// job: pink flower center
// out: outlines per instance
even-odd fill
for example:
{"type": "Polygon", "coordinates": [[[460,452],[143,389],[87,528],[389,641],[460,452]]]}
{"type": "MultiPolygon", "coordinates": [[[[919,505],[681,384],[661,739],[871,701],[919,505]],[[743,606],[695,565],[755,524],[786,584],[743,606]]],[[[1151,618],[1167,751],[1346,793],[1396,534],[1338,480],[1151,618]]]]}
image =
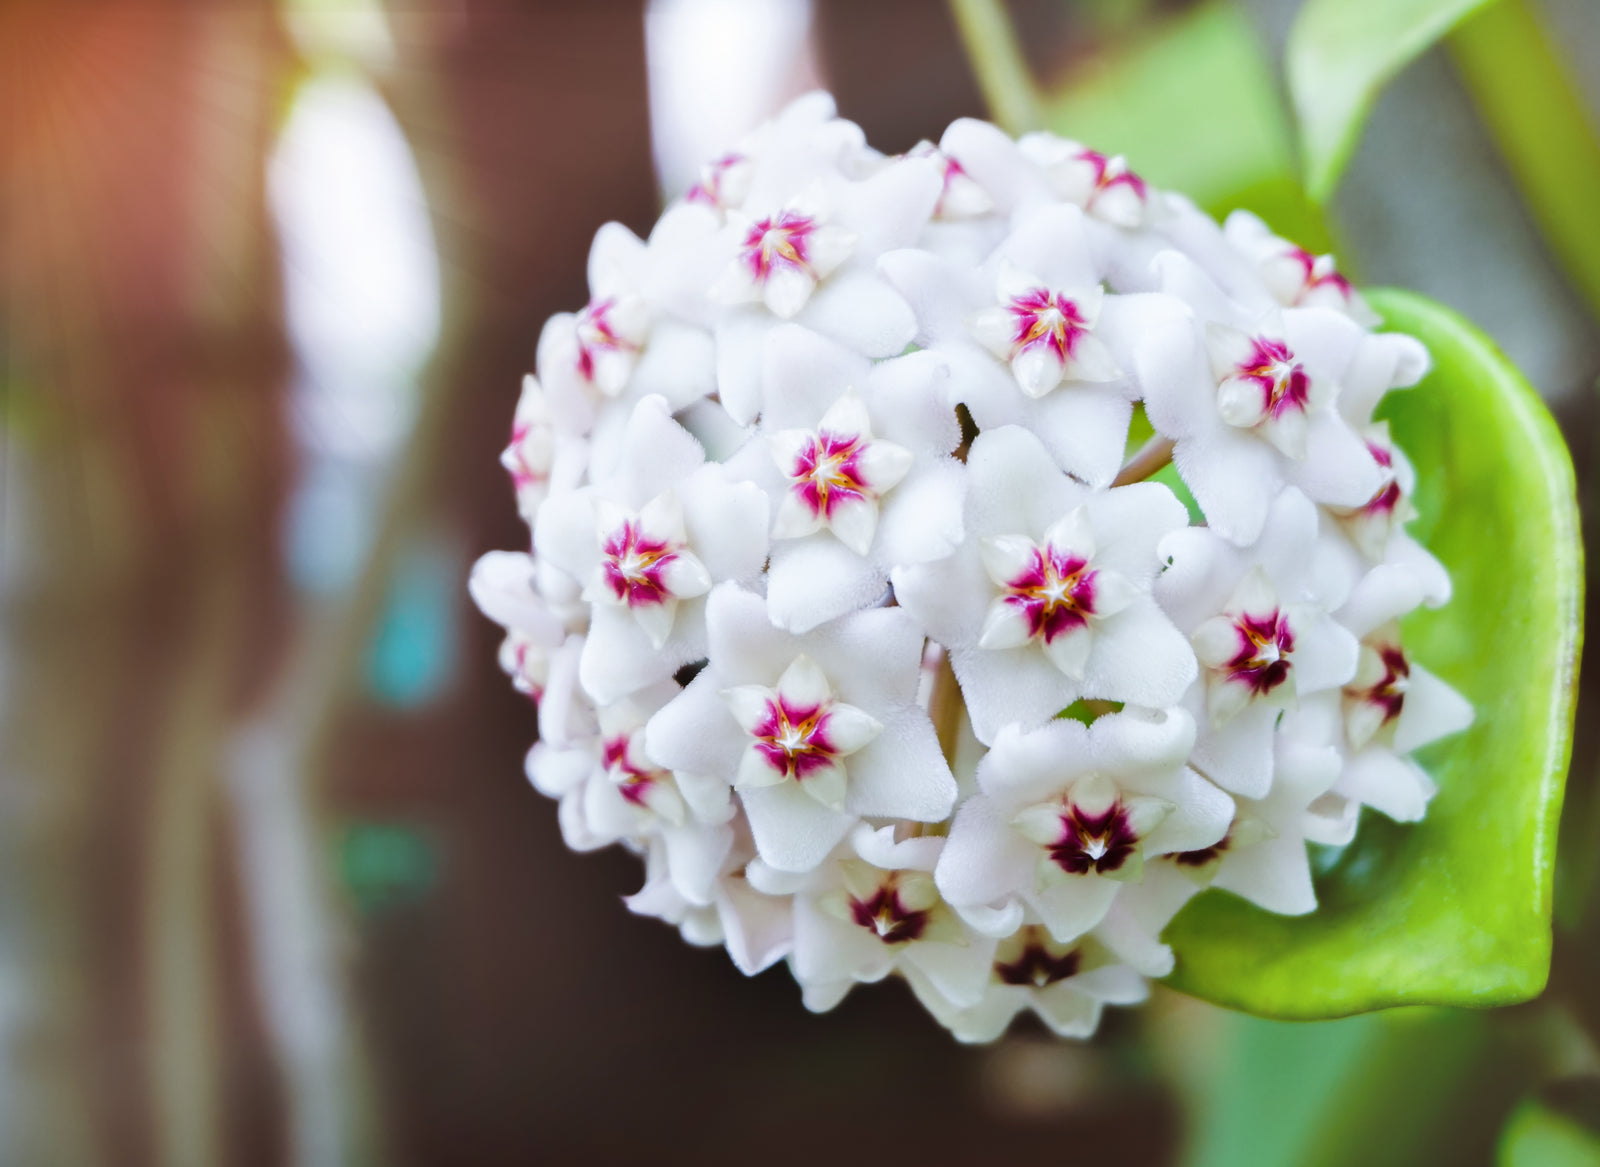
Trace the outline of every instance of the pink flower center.
{"type": "Polygon", "coordinates": [[[628,520],[602,542],[602,565],[605,581],[618,600],[632,607],[660,604],[671,597],[663,576],[667,567],[677,559],[676,549],[665,540],[644,535],[636,521],[628,520]]]}
{"type": "Polygon", "coordinates": [[[1352,295],[1352,288],[1347,279],[1336,270],[1330,256],[1317,256],[1298,246],[1288,248],[1286,255],[1302,268],[1302,290],[1297,298],[1297,302],[1310,293],[1324,287],[1335,288],[1346,300],[1352,295]]]}
{"type": "Polygon", "coordinates": [[[870,931],[883,943],[892,945],[917,940],[922,936],[928,925],[929,912],[924,910],[912,910],[905,907],[895,886],[889,883],[880,887],[867,899],[851,897],[849,905],[852,920],[859,926],[870,931]]]}
{"type": "Polygon", "coordinates": [[[1140,842],[1130,822],[1126,808],[1120,798],[1102,812],[1090,814],[1074,804],[1066,807],[1060,815],[1061,832],[1059,838],[1045,847],[1051,859],[1067,873],[1078,875],[1090,872],[1107,873],[1119,870],[1140,842]]]}
{"type": "Polygon", "coordinates": [[[860,467],[860,459],[866,444],[859,435],[843,435],[824,430],[814,435],[796,457],[788,476],[792,482],[791,488],[814,514],[829,519],[842,504],[867,498],[870,493],[860,467]]]}
{"type": "Polygon", "coordinates": [[[932,216],[939,219],[946,211],[946,201],[950,193],[952,185],[958,180],[969,175],[957,160],[935,146],[930,145],[920,149],[915,149],[910,153],[910,157],[918,157],[930,159],[940,171],[942,181],[941,192],[932,216]]]}
{"type": "Polygon", "coordinates": [[[828,736],[829,709],[826,703],[810,707],[801,707],[791,704],[780,695],[768,699],[766,717],[752,730],[756,747],[771,766],[788,777],[802,781],[811,774],[835,761],[837,753],[828,736]]]}
{"type": "Polygon", "coordinates": [[[1045,346],[1062,365],[1070,358],[1079,338],[1089,331],[1088,321],[1075,301],[1045,288],[1035,288],[1020,296],[1013,298],[1007,308],[1014,319],[1013,356],[1036,346],[1045,346]]]}
{"type": "Polygon", "coordinates": [[[1263,616],[1244,614],[1234,617],[1234,625],[1238,640],[1236,654],[1222,667],[1230,679],[1247,685],[1254,696],[1269,693],[1287,680],[1292,665],[1288,657],[1293,650],[1295,641],[1287,617],[1275,608],[1270,614],[1263,616]]]}
{"type": "Polygon", "coordinates": [[[1410,675],[1409,659],[1399,645],[1380,646],[1377,651],[1385,671],[1383,677],[1367,689],[1347,689],[1346,693],[1354,699],[1370,703],[1382,710],[1384,715],[1381,725],[1386,725],[1399,716],[1403,708],[1410,675]]]}
{"type": "Polygon", "coordinates": [[[541,701],[544,689],[533,677],[529,669],[529,658],[533,647],[526,643],[517,643],[512,651],[512,683],[514,688],[529,697],[536,705],[541,701]]]}
{"type": "Polygon", "coordinates": [[[817,226],[813,218],[786,210],[755,222],[746,233],[741,249],[743,258],[756,282],[765,282],[776,268],[790,268],[812,276],[809,256],[810,238],[817,226]]]}
{"type": "Polygon", "coordinates": [[[716,159],[703,169],[701,179],[687,193],[685,197],[687,202],[699,202],[720,209],[725,208],[723,184],[728,171],[745,161],[745,157],[737,153],[728,153],[716,159]]]}
{"type": "Polygon", "coordinates": [[[576,329],[578,354],[577,369],[586,380],[593,380],[598,357],[607,352],[636,352],[639,348],[619,333],[611,317],[616,305],[615,297],[605,297],[593,300],[577,314],[576,329]]]}
{"type": "Polygon", "coordinates": [[[1402,491],[1393,470],[1393,456],[1389,449],[1375,442],[1368,442],[1367,447],[1377,464],[1386,473],[1386,480],[1373,496],[1361,509],[1366,514],[1383,517],[1393,516],[1401,501],[1402,491]]]}
{"type": "Polygon", "coordinates": [[[1031,636],[1048,644],[1064,632],[1083,626],[1095,611],[1095,573],[1083,557],[1059,552],[1053,547],[1034,548],[1032,564],[1006,584],[1005,601],[1021,610],[1028,621],[1031,636]]]}
{"type": "Polygon", "coordinates": [[[1084,150],[1076,156],[1077,160],[1091,165],[1094,169],[1095,196],[1091,196],[1091,201],[1101,193],[1120,185],[1128,187],[1142,202],[1147,196],[1147,185],[1141,177],[1122,164],[1113,165],[1110,157],[1092,150],[1084,150]]]}
{"type": "Polygon", "coordinates": [[[654,785],[667,777],[665,772],[641,767],[633,761],[630,746],[632,734],[622,734],[605,740],[602,744],[602,762],[621,796],[634,806],[645,807],[650,790],[654,785]]]}
{"type": "Polygon", "coordinates": [[[1310,381],[1302,366],[1295,360],[1294,355],[1283,341],[1258,336],[1252,340],[1252,353],[1238,368],[1237,377],[1254,383],[1262,393],[1263,411],[1268,417],[1277,418],[1292,410],[1306,411],[1309,399],[1310,381]]]}
{"type": "Polygon", "coordinates": [[[997,959],[994,968],[995,978],[1002,984],[1023,987],[1042,988],[1077,975],[1081,965],[1081,953],[1073,947],[1059,952],[1059,946],[1052,945],[1043,930],[1029,925],[1022,933],[1014,956],[1003,951],[1000,955],[1009,956],[1009,959],[997,959]]]}
{"type": "Polygon", "coordinates": [[[534,430],[534,426],[525,423],[513,426],[511,441],[506,451],[503,461],[507,468],[515,488],[519,490],[546,481],[549,474],[534,470],[529,463],[525,444],[534,430]]]}

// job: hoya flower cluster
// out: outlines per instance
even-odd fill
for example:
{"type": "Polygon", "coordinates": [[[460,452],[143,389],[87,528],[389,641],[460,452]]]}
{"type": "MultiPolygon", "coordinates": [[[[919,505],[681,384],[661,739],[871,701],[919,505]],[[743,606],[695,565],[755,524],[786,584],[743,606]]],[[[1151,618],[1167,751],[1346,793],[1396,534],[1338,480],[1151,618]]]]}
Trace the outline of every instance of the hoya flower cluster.
{"type": "Polygon", "coordinates": [[[1315,909],[1306,845],[1348,843],[1363,804],[1400,821],[1422,817],[1434,786],[1408,753],[1471,721],[1467,703],[1406,653],[1396,620],[1418,605],[1448,600],[1448,575],[1405,531],[1415,475],[1372,411],[1386,392],[1415,383],[1429,359],[1415,339],[1372,331],[1376,319],[1328,258],[1309,255],[1241,212],[1220,227],[1181,196],[1153,189],[1121,160],[1044,133],[1017,140],[971,119],[900,157],[878,154],[815,93],[714,161],[644,240],[608,223],[591,247],[588,304],[545,325],[505,456],[533,553],[489,553],[474,569],[474,597],[506,630],[502,665],[538,705],[539,736],[526,765],[577,850],[622,843],[645,860],[633,911],[671,921],[692,944],[721,944],[746,974],[786,960],[812,1009],[831,1009],[853,985],[897,974],[959,1039],[987,1041],[1028,1008],[1061,1035],[1090,1034],[1104,1004],[1135,1004],[1174,964],[1160,931],[1190,895],[1210,884],[1283,914],[1315,909]]]}

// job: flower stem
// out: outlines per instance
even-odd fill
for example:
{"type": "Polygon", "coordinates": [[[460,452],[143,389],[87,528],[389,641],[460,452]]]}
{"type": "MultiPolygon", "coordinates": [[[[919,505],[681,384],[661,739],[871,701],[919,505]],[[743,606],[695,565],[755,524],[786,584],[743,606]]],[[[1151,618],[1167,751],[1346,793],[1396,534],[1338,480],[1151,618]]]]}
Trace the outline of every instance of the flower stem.
{"type": "Polygon", "coordinates": [[[1040,99],[1010,19],[1001,0],[950,0],[950,7],[980,88],[996,122],[1014,134],[1041,127],[1040,99]]]}
{"type": "Polygon", "coordinates": [[[954,767],[961,719],[964,709],[961,692],[947,653],[941,649],[935,673],[929,705],[929,716],[933,723],[940,748],[947,761],[954,767]]]}
{"type": "Polygon", "coordinates": [[[1172,458],[1174,442],[1157,434],[1144,444],[1124,466],[1113,481],[1112,486],[1121,486],[1146,480],[1169,464],[1172,458]]]}

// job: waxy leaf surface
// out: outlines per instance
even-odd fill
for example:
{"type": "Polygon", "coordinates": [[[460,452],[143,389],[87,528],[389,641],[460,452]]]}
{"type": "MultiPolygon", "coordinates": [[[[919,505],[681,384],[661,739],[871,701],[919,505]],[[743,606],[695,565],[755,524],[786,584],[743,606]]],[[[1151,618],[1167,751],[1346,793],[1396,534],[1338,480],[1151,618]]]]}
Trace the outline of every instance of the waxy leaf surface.
{"type": "Polygon", "coordinates": [[[1571,742],[1576,663],[1581,640],[1582,553],[1570,455],[1553,421],[1528,383],[1483,334],[1452,311],[1415,294],[1380,290],[1369,297],[1389,328],[1419,337],[1433,353],[1433,370],[1416,388],[1390,393],[1379,412],[1418,469],[1417,517],[1409,528],[1451,571],[1456,595],[1443,609],[1417,611],[1401,624],[1409,654],[1460,690],[1476,706],[1475,726],[1418,752],[1417,759],[1440,786],[1423,822],[1402,826],[1366,810],[1356,839],[1317,880],[1318,911],[1303,917],[1274,916],[1218,889],[1202,893],[1181,912],[1164,935],[1178,954],[1171,986],[1217,1003],[1276,1018],[1326,1018],[1397,1005],[1492,1006],[1525,1000],[1541,992],[1548,974],[1555,842],[1571,742]]]}

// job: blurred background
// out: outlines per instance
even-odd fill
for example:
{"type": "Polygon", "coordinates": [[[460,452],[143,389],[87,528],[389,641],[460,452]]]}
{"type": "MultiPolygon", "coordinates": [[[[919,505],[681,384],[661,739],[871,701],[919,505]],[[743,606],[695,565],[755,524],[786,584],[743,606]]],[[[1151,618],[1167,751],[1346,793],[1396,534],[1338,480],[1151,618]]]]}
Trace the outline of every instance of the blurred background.
{"type": "MultiPolygon", "coordinates": [[[[584,303],[587,242],[607,218],[643,232],[704,159],[795,94],[825,84],[878,148],[897,152],[988,106],[964,44],[1000,6],[920,0],[434,0],[216,0],[208,2],[5,0],[0,28],[0,1165],[220,1165],[831,1162],[1228,1164],[1508,1162],[1507,1123],[1589,1122],[1600,1064],[1600,921],[1588,895],[1595,851],[1593,694],[1583,694],[1567,812],[1553,987],[1541,1001],[1488,1015],[1422,1010],[1300,1026],[1242,1018],[1160,991],[1151,1008],[1112,1013],[1092,1044],[1060,1044],[1028,1024],[990,1048],[956,1047],[898,984],[857,990],[833,1015],[810,1017],[782,967],[753,980],[620,904],[641,877],[627,853],[571,854],[521,768],[536,719],[495,666],[498,631],[469,607],[463,581],[477,553],[526,542],[498,456],[543,318],[584,303]]],[[[1386,90],[1327,222],[1345,265],[1365,282],[1405,284],[1459,308],[1492,333],[1547,398],[1572,444],[1587,507],[1600,350],[1595,299],[1548,248],[1493,137],[1469,56],[1432,50],[1386,90]]],[[[1007,7],[1030,68],[1086,139],[1220,212],[1244,202],[1289,225],[1303,212],[1278,67],[1296,0],[1018,0],[1007,7]]],[[[1592,120],[1600,120],[1600,14],[1589,0],[1532,3],[1592,120]]]]}

